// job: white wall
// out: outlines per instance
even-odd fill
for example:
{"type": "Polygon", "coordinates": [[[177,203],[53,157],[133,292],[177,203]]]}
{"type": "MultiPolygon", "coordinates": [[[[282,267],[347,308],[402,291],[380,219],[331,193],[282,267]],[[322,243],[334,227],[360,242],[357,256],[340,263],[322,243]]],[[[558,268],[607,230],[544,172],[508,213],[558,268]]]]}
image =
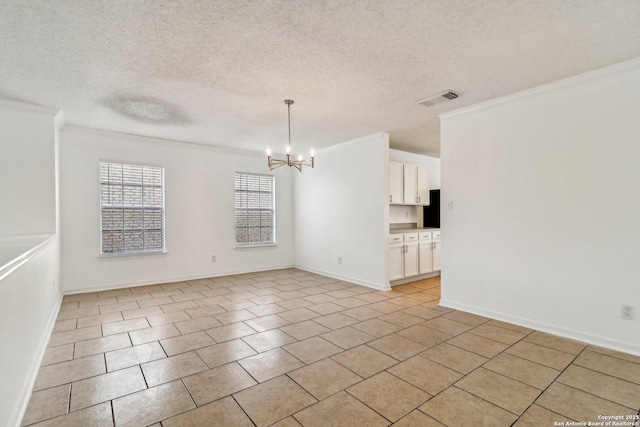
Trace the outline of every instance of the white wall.
{"type": "Polygon", "coordinates": [[[199,145],[132,136],[73,127],[64,127],[60,133],[61,203],[61,279],[65,293],[132,285],[165,282],[200,277],[206,277],[292,266],[293,260],[291,170],[279,169],[273,172],[276,178],[277,246],[253,249],[234,249],[234,171],[268,173],[266,158],[260,155],[199,145]],[[165,170],[166,254],[111,257],[100,257],[99,159],[164,165],[165,170]],[[218,262],[211,262],[211,255],[216,255],[218,262]]]}
{"type": "Polygon", "coordinates": [[[301,173],[295,173],[294,184],[294,209],[295,263],[299,268],[381,289],[388,288],[385,269],[386,236],[388,232],[388,134],[379,133],[347,142],[319,151],[316,156],[316,169],[306,169],[301,173]],[[338,257],[342,257],[344,263],[338,264],[338,257]]]}
{"type": "Polygon", "coordinates": [[[0,389],[0,425],[18,427],[24,412],[60,305],[61,297],[58,285],[55,281],[57,277],[58,267],[58,248],[54,237],[36,254],[27,262],[0,281],[0,340],[2,347],[0,354],[0,374],[2,385],[0,389]]]}
{"type": "Polygon", "coordinates": [[[423,215],[421,215],[419,210],[422,206],[416,207],[418,206],[390,205],[389,208],[389,224],[403,224],[414,223],[421,227],[423,215]]]}
{"type": "Polygon", "coordinates": [[[454,211],[442,210],[443,250],[442,304],[633,353],[640,354],[640,289],[636,267],[640,250],[640,123],[638,117],[640,93],[640,60],[636,60],[548,85],[464,110],[443,115],[441,128],[442,190],[454,204],[454,211]],[[636,321],[621,320],[622,303],[635,305],[636,321]]]}
{"type": "Polygon", "coordinates": [[[0,198],[1,202],[0,215],[0,237],[39,234],[55,233],[55,162],[54,121],[55,111],[41,107],[9,101],[0,100],[0,198]]]}
{"type": "Polygon", "coordinates": [[[56,169],[55,154],[56,125],[61,117],[56,111],[32,105],[0,100],[0,201],[0,252],[5,255],[0,262],[0,340],[2,347],[0,354],[0,425],[13,426],[19,425],[60,304],[59,273],[59,248],[56,236],[56,169]],[[22,257],[19,262],[12,262],[18,257],[22,257]],[[23,253],[33,249],[29,256],[23,253]]]}

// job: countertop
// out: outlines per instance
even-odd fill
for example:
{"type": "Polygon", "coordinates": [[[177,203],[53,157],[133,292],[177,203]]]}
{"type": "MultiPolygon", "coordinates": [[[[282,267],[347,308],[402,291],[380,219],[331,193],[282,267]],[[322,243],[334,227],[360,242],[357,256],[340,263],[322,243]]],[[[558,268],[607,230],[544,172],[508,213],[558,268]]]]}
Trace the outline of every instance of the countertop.
{"type": "Polygon", "coordinates": [[[398,234],[416,232],[429,231],[440,230],[440,228],[430,227],[426,227],[424,228],[400,228],[392,229],[390,230],[390,234],[398,234]]]}

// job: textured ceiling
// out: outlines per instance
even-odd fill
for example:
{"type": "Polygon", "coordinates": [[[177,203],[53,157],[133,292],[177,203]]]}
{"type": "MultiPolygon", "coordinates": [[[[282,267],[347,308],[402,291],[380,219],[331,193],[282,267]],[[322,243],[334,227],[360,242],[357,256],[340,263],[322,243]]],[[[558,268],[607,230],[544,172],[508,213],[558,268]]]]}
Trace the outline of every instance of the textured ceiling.
{"type": "Polygon", "coordinates": [[[317,149],[377,131],[389,131],[392,148],[439,156],[439,113],[444,112],[640,56],[640,0],[385,0],[326,0],[322,1],[240,0],[197,1],[121,0],[4,0],[0,2],[0,97],[63,109],[67,123],[120,132],[252,150],[283,150],[286,137],[286,98],[292,98],[292,137],[294,152],[317,149]],[[449,88],[461,94],[458,99],[429,108],[417,105],[415,101],[449,88]]]}

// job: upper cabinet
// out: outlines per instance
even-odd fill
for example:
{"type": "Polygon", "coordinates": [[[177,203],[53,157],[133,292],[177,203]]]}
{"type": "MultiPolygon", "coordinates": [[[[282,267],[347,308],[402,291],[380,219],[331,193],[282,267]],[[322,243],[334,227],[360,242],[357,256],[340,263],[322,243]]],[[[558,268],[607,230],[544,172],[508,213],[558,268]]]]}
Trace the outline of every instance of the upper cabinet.
{"type": "Polygon", "coordinates": [[[425,168],[417,167],[417,189],[418,205],[430,205],[430,198],[429,175],[428,170],[425,168]]]}
{"type": "Polygon", "coordinates": [[[390,181],[390,187],[389,204],[403,204],[403,164],[398,162],[389,161],[390,181]]]}
{"type": "Polygon", "coordinates": [[[428,170],[414,165],[391,161],[389,162],[390,180],[390,187],[389,203],[403,205],[429,205],[429,195],[428,170]]]}
{"type": "Polygon", "coordinates": [[[404,204],[406,205],[418,205],[417,186],[417,166],[408,164],[403,164],[404,190],[403,188],[404,204]]]}

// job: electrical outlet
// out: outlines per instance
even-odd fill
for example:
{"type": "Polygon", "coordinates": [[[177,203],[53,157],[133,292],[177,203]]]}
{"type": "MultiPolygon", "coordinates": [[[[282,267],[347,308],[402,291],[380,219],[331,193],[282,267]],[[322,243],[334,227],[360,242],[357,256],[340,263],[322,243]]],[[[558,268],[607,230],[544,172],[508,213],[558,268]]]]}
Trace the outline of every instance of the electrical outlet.
{"type": "Polygon", "coordinates": [[[211,262],[216,262],[217,260],[217,259],[216,255],[212,255],[211,258],[211,262]]]}
{"type": "Polygon", "coordinates": [[[452,201],[448,201],[447,204],[447,210],[451,210],[449,211],[453,210],[453,203],[452,201]]]}
{"type": "Polygon", "coordinates": [[[624,305],[624,303],[621,307],[621,315],[622,319],[629,320],[634,320],[634,307],[629,305],[624,305]]]}
{"type": "Polygon", "coordinates": [[[342,264],[342,257],[338,257],[338,264],[342,264]]]}

